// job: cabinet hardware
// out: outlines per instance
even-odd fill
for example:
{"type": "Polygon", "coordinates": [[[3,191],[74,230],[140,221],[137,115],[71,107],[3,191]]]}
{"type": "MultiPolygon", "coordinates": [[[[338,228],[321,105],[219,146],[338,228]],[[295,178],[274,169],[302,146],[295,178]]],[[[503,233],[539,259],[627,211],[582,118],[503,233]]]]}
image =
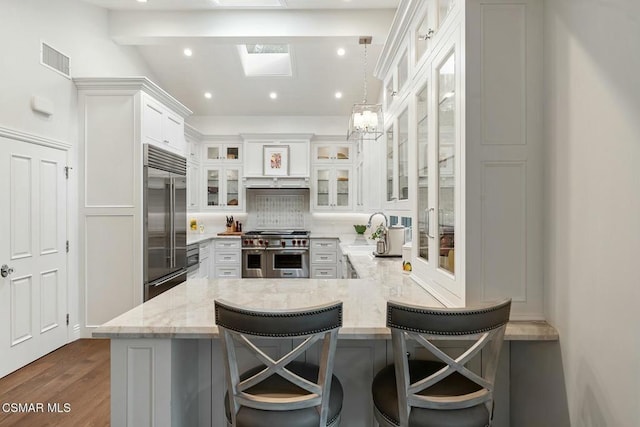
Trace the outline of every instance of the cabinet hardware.
{"type": "Polygon", "coordinates": [[[426,210],[426,233],[427,237],[432,238],[434,238],[434,236],[430,234],[430,212],[434,211],[436,209],[432,207],[426,210]]]}

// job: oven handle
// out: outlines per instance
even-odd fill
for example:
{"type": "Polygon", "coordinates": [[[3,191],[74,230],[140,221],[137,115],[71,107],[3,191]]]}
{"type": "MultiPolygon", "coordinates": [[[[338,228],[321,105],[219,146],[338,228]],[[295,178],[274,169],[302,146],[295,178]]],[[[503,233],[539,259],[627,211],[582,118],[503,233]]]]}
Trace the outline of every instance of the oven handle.
{"type": "Polygon", "coordinates": [[[299,248],[291,249],[278,247],[274,247],[272,248],[270,247],[265,249],[268,251],[276,251],[285,252],[289,254],[300,254],[308,252],[310,250],[307,248],[299,248]]]}

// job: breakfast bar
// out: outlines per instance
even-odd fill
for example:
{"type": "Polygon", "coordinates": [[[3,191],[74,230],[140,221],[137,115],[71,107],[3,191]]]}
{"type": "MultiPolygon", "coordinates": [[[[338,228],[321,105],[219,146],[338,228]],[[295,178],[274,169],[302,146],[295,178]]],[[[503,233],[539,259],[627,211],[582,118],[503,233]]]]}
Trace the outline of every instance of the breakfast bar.
{"type": "MultiPolygon", "coordinates": [[[[385,327],[386,302],[390,300],[440,308],[442,304],[398,268],[398,260],[382,259],[371,260],[368,254],[353,254],[348,257],[357,268],[369,267],[368,274],[362,274],[360,279],[248,279],[190,280],[110,321],[98,328],[92,336],[111,339],[111,421],[113,425],[130,426],[225,426],[223,402],[225,390],[224,371],[214,314],[214,300],[222,299],[237,305],[258,310],[299,308],[318,305],[338,300],[343,301],[343,326],[340,330],[334,372],[341,380],[345,393],[342,424],[350,427],[375,426],[372,411],[370,385],[374,375],[391,361],[390,331],[385,327]]],[[[510,322],[504,339],[508,340],[558,340],[557,332],[545,322],[510,322]]],[[[500,363],[496,396],[500,403],[494,425],[508,425],[509,345],[505,345],[500,363]]],[[[271,356],[276,356],[294,345],[291,340],[274,342],[271,356]]],[[[448,351],[455,353],[460,344],[443,342],[448,351]]],[[[305,354],[306,361],[316,362],[317,352],[311,351],[305,354]]],[[[256,364],[256,360],[243,360],[247,368],[256,364]]]]}

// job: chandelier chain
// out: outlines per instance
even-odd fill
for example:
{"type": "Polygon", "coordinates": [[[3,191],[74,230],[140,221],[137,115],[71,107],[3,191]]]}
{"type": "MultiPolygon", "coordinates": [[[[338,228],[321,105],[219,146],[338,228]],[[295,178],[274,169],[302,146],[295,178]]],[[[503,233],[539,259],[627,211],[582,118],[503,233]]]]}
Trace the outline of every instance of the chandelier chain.
{"type": "Polygon", "coordinates": [[[367,45],[365,42],[364,47],[364,91],[363,89],[364,96],[363,103],[366,104],[367,102],[367,45]]]}

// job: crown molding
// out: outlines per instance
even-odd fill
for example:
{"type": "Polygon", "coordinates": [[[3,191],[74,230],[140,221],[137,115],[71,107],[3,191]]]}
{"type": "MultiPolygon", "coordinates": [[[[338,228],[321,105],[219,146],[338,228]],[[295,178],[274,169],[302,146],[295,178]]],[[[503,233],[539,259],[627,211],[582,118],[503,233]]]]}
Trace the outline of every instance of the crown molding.
{"type": "Polygon", "coordinates": [[[139,77],[79,77],[73,78],[73,82],[79,90],[135,90],[142,91],[152,96],[157,100],[184,118],[193,114],[193,112],[164,90],[146,77],[141,76],[139,77]]]}

